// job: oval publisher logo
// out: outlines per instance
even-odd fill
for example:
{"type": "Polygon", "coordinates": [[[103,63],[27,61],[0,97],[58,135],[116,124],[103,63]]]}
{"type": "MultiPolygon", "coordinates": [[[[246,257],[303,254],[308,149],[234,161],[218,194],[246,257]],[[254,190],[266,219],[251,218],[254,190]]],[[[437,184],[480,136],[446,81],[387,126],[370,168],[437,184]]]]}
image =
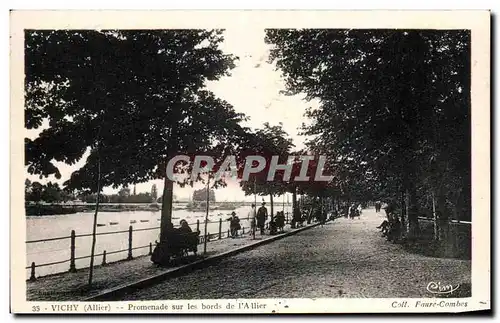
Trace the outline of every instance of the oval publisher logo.
{"type": "Polygon", "coordinates": [[[430,293],[435,294],[449,294],[455,291],[459,288],[460,285],[458,283],[455,287],[451,284],[443,284],[440,282],[429,282],[429,283],[426,288],[430,293]]]}

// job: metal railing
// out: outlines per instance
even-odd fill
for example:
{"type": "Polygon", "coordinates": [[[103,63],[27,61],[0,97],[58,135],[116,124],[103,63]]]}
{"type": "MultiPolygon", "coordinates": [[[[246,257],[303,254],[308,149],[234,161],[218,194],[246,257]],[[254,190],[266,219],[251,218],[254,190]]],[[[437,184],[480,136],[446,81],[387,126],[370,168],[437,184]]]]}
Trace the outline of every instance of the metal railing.
{"type": "MultiPolygon", "coordinates": [[[[70,258],[63,260],[39,264],[32,262],[30,266],[24,268],[31,271],[29,280],[36,280],[36,268],[51,266],[67,263],[69,262],[69,272],[77,272],[76,260],[88,259],[92,255],[81,256],[77,257],[75,254],[76,246],[76,238],[88,237],[92,237],[92,234],[76,234],[75,230],[71,230],[71,234],[68,236],[57,237],[44,239],[30,240],[26,241],[26,244],[44,243],[42,242],[70,239],[70,258]]],[[[148,255],[152,255],[153,249],[153,241],[146,245],[133,247],[133,232],[159,230],[160,226],[146,228],[134,229],[131,224],[127,230],[96,233],[96,236],[117,234],[128,233],[128,248],[124,249],[109,251],[104,250],[102,253],[95,254],[94,257],[103,257],[101,265],[106,265],[107,261],[106,257],[109,255],[127,252],[127,257],[120,260],[132,260],[134,256],[133,253],[134,250],[149,248],[148,255]]],[[[219,223],[218,232],[214,233],[207,232],[199,236],[199,245],[229,237],[231,236],[230,229],[222,231],[222,223],[227,221],[223,221],[221,217],[218,221],[203,221],[202,224],[209,223],[219,223]]],[[[188,223],[189,226],[197,226],[195,231],[200,232],[200,219],[193,223],[188,223]]],[[[244,235],[246,229],[249,234],[251,227],[242,226],[238,233],[244,235]]],[[[251,221],[248,217],[239,220],[242,221],[251,221]]],[[[288,211],[286,214],[286,221],[288,224],[288,211]]],[[[180,227],[179,224],[173,227],[180,227]]]]}
{"type": "MultiPolygon", "coordinates": [[[[448,220],[448,222],[455,224],[459,224],[470,225],[473,223],[470,221],[466,221],[451,219],[448,220]]],[[[429,217],[418,217],[419,220],[434,222],[437,221],[433,218],[429,217]]]]}

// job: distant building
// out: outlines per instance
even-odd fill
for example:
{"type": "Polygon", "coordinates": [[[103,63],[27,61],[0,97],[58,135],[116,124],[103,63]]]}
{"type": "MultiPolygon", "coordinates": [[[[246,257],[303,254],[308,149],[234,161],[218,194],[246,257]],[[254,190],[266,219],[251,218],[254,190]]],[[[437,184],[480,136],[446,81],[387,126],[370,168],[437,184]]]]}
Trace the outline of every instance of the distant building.
{"type": "MultiPolygon", "coordinates": [[[[207,190],[205,189],[199,189],[201,190],[196,190],[193,192],[192,199],[194,201],[206,201],[207,198],[206,193],[207,195],[207,190]]],[[[209,195],[209,201],[211,202],[215,202],[215,191],[212,189],[211,188],[209,195]]]]}

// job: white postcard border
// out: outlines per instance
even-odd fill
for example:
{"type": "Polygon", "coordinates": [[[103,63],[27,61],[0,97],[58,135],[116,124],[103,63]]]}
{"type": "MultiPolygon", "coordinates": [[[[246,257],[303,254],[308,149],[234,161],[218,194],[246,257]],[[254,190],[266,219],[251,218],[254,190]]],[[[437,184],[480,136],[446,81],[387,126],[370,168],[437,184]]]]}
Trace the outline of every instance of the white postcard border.
{"type": "MultiPolygon", "coordinates": [[[[252,26],[258,28],[352,28],[373,29],[377,28],[420,29],[470,29],[472,37],[471,55],[472,69],[472,209],[472,297],[463,299],[446,299],[446,301],[467,301],[467,308],[394,308],[392,304],[405,301],[414,304],[418,299],[350,299],[343,298],[321,299],[289,299],[245,300],[245,302],[256,302],[267,305],[265,310],[259,309],[248,312],[241,310],[235,313],[365,313],[410,311],[415,312],[457,312],[491,308],[490,299],[490,230],[490,18],[490,12],[482,10],[414,11],[395,10],[391,11],[293,11],[287,10],[277,11],[94,11],[11,11],[11,22],[11,185],[11,311],[15,313],[33,313],[33,306],[40,306],[40,313],[57,313],[49,309],[53,304],[80,304],[78,312],[84,312],[84,302],[26,302],[25,260],[26,250],[25,245],[26,227],[24,215],[24,98],[23,29],[157,29],[180,28],[227,28],[235,24],[252,26]]],[[[184,301],[152,301],[140,302],[141,305],[202,303],[221,304],[243,302],[240,300],[188,300],[184,301]]],[[[128,311],[128,306],[137,302],[102,302],[92,304],[109,305],[112,313],[145,313],[140,311],[128,311]]],[[[228,309],[200,311],[204,313],[225,313],[228,309]]],[[[201,313],[187,310],[183,313],[201,313]]],[[[419,299],[428,302],[436,299],[419,299]]],[[[149,313],[170,313],[160,312],[145,311],[149,313]]]]}

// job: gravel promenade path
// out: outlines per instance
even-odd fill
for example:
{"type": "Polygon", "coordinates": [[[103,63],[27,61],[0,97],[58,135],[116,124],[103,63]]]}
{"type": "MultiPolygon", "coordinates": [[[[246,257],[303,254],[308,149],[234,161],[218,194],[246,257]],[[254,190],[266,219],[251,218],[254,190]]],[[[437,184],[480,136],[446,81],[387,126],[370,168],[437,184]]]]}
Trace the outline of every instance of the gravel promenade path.
{"type": "Polygon", "coordinates": [[[466,260],[436,258],[410,253],[401,246],[386,241],[375,227],[379,225],[383,219],[383,215],[375,213],[373,209],[364,210],[360,219],[352,220],[341,218],[322,226],[316,227],[223,260],[216,265],[191,272],[185,276],[169,279],[157,285],[139,290],[123,296],[121,300],[151,300],[245,298],[297,298],[354,297],[361,298],[434,297],[425,289],[430,282],[440,282],[444,284],[470,284],[471,262],[466,260]]]}

